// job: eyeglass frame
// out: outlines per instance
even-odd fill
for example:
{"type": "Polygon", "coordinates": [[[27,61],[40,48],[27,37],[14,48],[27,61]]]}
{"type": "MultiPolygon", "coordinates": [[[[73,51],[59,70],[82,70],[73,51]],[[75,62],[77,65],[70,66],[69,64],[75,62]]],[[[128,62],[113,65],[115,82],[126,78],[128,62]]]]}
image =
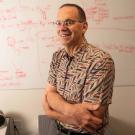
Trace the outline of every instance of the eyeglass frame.
{"type": "Polygon", "coordinates": [[[55,24],[57,27],[63,26],[63,25],[67,27],[71,26],[78,22],[79,23],[84,23],[86,21],[75,20],[71,19],[67,19],[65,20],[61,21],[63,20],[57,20],[51,23],[55,24]]]}

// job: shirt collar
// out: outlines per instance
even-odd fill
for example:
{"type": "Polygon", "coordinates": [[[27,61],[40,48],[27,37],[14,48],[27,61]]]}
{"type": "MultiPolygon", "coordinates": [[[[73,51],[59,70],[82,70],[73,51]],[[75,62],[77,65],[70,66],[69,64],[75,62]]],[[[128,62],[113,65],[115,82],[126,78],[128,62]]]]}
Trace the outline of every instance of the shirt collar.
{"type": "Polygon", "coordinates": [[[68,58],[68,59],[72,58],[70,59],[75,58],[80,58],[84,53],[84,52],[86,49],[88,45],[88,43],[86,39],[84,39],[82,43],[78,49],[74,52],[73,56],[69,56],[69,55],[64,48],[64,52],[63,56],[68,58]]]}

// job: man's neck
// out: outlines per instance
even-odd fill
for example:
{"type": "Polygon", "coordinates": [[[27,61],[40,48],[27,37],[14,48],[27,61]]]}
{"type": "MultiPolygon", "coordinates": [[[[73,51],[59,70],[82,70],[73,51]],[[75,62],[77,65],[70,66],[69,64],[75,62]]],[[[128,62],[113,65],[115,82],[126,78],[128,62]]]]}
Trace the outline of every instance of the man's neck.
{"type": "Polygon", "coordinates": [[[76,51],[82,46],[82,42],[83,43],[85,39],[84,39],[78,43],[76,43],[71,46],[66,46],[65,49],[68,54],[70,55],[68,56],[73,56],[76,51]]]}

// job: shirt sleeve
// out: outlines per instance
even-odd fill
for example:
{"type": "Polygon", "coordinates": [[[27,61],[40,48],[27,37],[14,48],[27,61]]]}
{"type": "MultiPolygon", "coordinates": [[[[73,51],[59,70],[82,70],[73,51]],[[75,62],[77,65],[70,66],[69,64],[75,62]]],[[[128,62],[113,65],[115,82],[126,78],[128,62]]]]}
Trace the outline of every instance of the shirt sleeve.
{"type": "Polygon", "coordinates": [[[57,77],[56,72],[57,74],[57,62],[56,53],[54,53],[52,59],[51,63],[50,64],[49,74],[48,79],[48,83],[51,84],[51,85],[56,87],[57,81],[56,75],[57,77]]]}
{"type": "Polygon", "coordinates": [[[99,60],[93,63],[92,66],[90,66],[86,79],[86,80],[83,93],[83,101],[88,102],[102,104],[110,104],[112,101],[113,85],[115,76],[115,72],[114,63],[112,59],[113,58],[107,57],[100,60],[99,60]]]}

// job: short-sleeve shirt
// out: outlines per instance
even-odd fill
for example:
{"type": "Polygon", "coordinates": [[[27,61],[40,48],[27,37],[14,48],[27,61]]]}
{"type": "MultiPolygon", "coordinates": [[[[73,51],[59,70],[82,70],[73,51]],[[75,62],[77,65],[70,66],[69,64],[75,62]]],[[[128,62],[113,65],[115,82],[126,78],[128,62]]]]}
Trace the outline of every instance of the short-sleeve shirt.
{"type": "MultiPolygon", "coordinates": [[[[114,62],[110,55],[102,50],[86,42],[81,45],[81,47],[72,55],[74,56],[69,56],[65,49],[64,48],[54,53],[53,56],[52,61],[50,65],[50,68],[48,80],[49,84],[50,84],[56,87],[58,92],[67,102],[72,103],[80,103],[85,101],[85,102],[101,104],[110,104],[112,100],[113,86],[115,74],[114,62]]],[[[62,123],[66,128],[77,130],[75,128],[70,125],[69,125],[62,123]]],[[[104,122],[108,124],[108,113],[107,111],[104,122]]]]}

